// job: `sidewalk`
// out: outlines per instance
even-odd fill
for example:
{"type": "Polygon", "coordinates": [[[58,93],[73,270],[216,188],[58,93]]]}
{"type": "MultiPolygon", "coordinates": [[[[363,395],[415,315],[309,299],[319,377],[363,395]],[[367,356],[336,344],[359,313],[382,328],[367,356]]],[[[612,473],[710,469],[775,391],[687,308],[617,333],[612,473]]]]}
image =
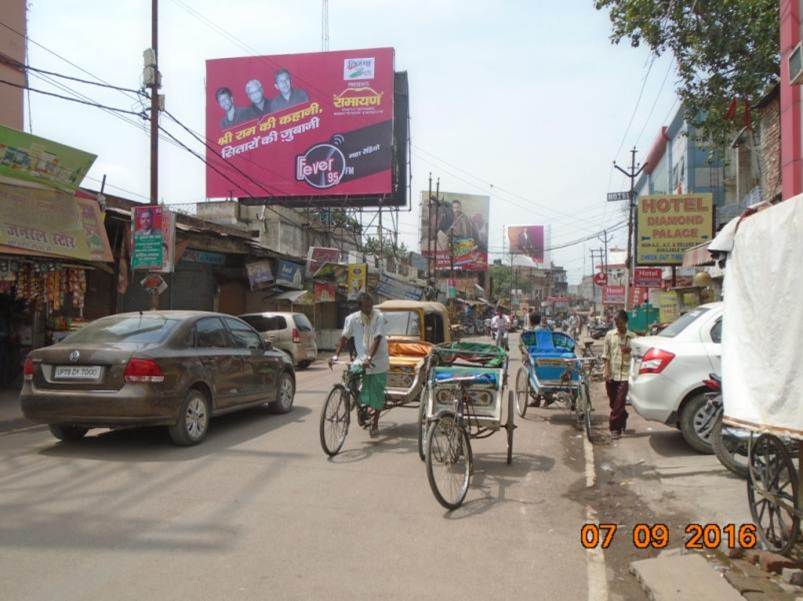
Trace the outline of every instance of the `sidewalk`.
{"type": "Polygon", "coordinates": [[[33,423],[25,419],[21,413],[19,401],[19,390],[15,389],[0,389],[0,433],[6,432],[17,429],[33,425],[33,423]]]}

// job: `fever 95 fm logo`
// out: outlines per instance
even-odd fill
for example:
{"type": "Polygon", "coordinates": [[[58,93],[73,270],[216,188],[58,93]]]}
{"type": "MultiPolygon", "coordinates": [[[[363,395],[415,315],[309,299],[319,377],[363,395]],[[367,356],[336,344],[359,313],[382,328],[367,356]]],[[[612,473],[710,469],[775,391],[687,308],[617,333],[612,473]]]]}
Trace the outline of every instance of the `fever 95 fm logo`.
{"type": "Polygon", "coordinates": [[[346,163],[345,156],[339,148],[329,143],[322,143],[311,147],[305,154],[296,156],[296,180],[305,182],[316,189],[325,189],[339,184],[346,170],[346,163]]]}

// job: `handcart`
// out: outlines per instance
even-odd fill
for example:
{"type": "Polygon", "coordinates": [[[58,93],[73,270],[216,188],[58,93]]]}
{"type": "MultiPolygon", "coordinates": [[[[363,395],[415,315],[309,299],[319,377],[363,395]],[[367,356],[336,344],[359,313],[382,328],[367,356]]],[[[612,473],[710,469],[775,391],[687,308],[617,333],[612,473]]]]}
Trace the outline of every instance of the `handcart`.
{"type": "Polygon", "coordinates": [[[522,332],[520,343],[523,364],[516,375],[516,407],[520,417],[525,417],[528,408],[531,403],[537,406],[559,402],[567,408],[575,417],[578,426],[585,430],[587,438],[591,441],[591,417],[593,409],[591,402],[589,381],[595,358],[580,358],[576,356],[574,340],[566,334],[544,330],[522,332]]]}
{"type": "Polygon", "coordinates": [[[512,391],[507,391],[508,355],[494,345],[462,342],[437,346],[429,359],[427,385],[422,400],[419,421],[420,452],[426,463],[427,477],[436,500],[447,509],[455,509],[462,504],[467,494],[473,469],[473,458],[470,440],[488,437],[502,429],[507,432],[507,464],[512,462],[514,423],[514,399],[512,391]]]}

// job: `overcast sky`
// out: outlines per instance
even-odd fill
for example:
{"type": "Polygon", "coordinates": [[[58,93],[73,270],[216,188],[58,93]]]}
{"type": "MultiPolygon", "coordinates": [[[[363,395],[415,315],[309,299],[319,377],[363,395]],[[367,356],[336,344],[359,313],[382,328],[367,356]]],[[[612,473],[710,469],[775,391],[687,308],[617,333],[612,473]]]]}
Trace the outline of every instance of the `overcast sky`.
{"type": "MultiPolygon", "coordinates": [[[[622,221],[620,204],[605,204],[605,193],[627,189],[625,178],[612,172],[611,161],[629,162],[628,150],[637,143],[642,161],[659,130],[675,109],[675,74],[669,56],[652,61],[646,49],[610,45],[608,14],[594,10],[592,0],[392,0],[330,0],[330,48],[334,50],[387,46],[396,48],[396,70],[408,70],[411,91],[413,208],[401,216],[400,238],[417,249],[419,191],[426,189],[429,172],[440,179],[442,190],[491,195],[490,246],[496,252],[502,250],[502,232],[505,224],[549,224],[552,245],[573,241],[622,221]],[[646,76],[643,94],[628,134],[624,136],[646,76]]],[[[248,46],[263,54],[310,52],[321,49],[321,0],[160,0],[160,65],[167,108],[195,131],[204,132],[204,72],[206,59],[249,55],[248,46]],[[217,31],[187,10],[187,6],[217,26],[217,31]]],[[[150,45],[150,0],[77,0],[31,0],[29,16],[29,62],[32,66],[83,77],[87,76],[39,46],[35,42],[110,83],[132,88],[141,86],[142,50],[150,45]]],[[[94,108],[31,94],[32,133],[98,154],[86,186],[96,186],[104,173],[113,193],[144,201],[149,193],[148,135],[134,125],[94,108]]],[[[160,163],[160,198],[167,203],[189,203],[204,200],[204,164],[181,149],[163,142],[160,163]]],[[[566,266],[571,284],[590,271],[589,250],[602,245],[597,241],[553,251],[553,262],[566,266]]],[[[139,111],[135,97],[69,82],[70,87],[101,103],[139,111]]],[[[170,129],[199,152],[202,147],[174,126],[170,129]]],[[[31,76],[30,86],[57,91],[51,84],[31,76]]],[[[626,243],[620,231],[613,243],[626,243]]]]}

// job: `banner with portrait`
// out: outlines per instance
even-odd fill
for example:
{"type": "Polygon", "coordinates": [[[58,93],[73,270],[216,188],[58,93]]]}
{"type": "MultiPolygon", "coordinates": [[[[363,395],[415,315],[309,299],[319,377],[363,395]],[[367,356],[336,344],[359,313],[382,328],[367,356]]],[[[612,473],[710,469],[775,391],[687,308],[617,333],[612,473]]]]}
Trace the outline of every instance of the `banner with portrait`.
{"type": "Polygon", "coordinates": [[[520,254],[530,257],[537,264],[545,264],[546,244],[546,234],[544,225],[523,225],[521,226],[509,226],[507,230],[510,252],[514,254],[520,254]]]}
{"type": "Polygon", "coordinates": [[[132,219],[131,269],[135,270],[142,269],[161,272],[172,272],[174,268],[175,254],[175,214],[162,206],[142,205],[133,208],[132,219]]]}
{"type": "Polygon", "coordinates": [[[314,295],[314,299],[316,303],[325,303],[336,302],[336,284],[328,282],[315,281],[313,285],[314,295]]]}
{"type": "Polygon", "coordinates": [[[439,198],[429,198],[429,192],[422,192],[420,242],[421,254],[426,257],[435,257],[437,270],[447,270],[454,267],[455,271],[488,271],[489,196],[445,192],[441,192],[439,198]]]}
{"type": "Polygon", "coordinates": [[[217,59],[206,62],[206,131],[210,147],[207,151],[206,192],[208,197],[258,197],[278,196],[299,197],[366,194],[388,194],[392,192],[392,166],[394,83],[394,51],[391,47],[343,51],[217,59]]]}
{"type": "Polygon", "coordinates": [[[366,291],[367,275],[367,264],[349,264],[347,273],[348,299],[350,301],[356,300],[359,294],[366,291]]]}

